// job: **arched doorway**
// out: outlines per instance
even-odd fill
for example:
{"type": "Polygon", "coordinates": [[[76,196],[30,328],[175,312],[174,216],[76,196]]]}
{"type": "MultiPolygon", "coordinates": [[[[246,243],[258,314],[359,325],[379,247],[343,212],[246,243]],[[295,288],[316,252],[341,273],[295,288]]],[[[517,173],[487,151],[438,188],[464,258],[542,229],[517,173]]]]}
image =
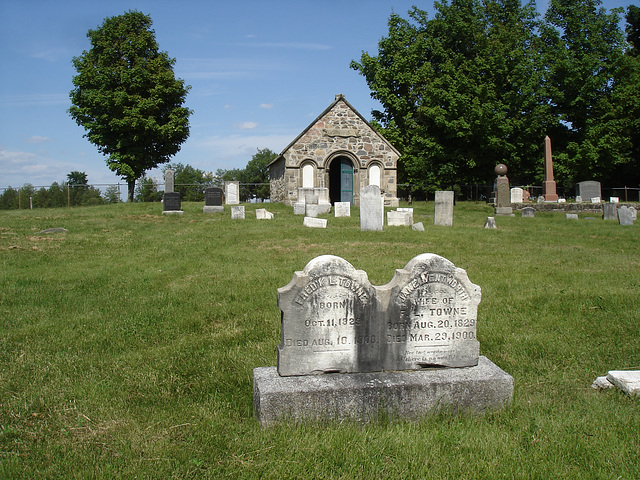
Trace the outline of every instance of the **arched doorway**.
{"type": "Polygon", "coordinates": [[[353,164],[349,157],[345,156],[338,156],[331,161],[329,172],[329,192],[331,203],[340,202],[348,202],[353,204],[353,181],[354,171],[353,164]]]}

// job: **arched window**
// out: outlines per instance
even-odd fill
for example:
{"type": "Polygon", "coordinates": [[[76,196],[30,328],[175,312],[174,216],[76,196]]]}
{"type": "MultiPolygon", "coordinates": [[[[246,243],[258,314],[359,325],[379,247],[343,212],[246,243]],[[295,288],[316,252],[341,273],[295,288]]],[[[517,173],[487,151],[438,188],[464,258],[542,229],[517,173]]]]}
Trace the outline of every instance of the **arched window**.
{"type": "Polygon", "coordinates": [[[314,188],[314,168],[312,164],[306,164],[302,166],[302,188],[314,188]]]}
{"type": "Polygon", "coordinates": [[[369,168],[369,185],[375,185],[379,187],[382,185],[380,185],[381,179],[380,170],[380,166],[376,164],[372,164],[369,168]]]}

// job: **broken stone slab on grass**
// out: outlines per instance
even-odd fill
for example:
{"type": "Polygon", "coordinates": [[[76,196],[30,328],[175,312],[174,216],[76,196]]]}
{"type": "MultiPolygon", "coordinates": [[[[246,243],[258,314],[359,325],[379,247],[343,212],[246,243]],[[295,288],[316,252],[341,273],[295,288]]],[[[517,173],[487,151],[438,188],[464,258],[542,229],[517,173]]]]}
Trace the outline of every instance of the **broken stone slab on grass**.
{"type": "Polygon", "coordinates": [[[326,228],[327,226],[327,219],[323,219],[312,217],[304,217],[303,224],[303,226],[313,228],[326,228]]]}
{"type": "Polygon", "coordinates": [[[630,395],[640,395],[640,371],[609,371],[607,375],[607,380],[626,393],[630,395]]]}
{"type": "Polygon", "coordinates": [[[256,209],[255,214],[256,212],[256,217],[258,220],[269,219],[273,219],[275,215],[271,212],[270,212],[265,209],[256,209]]]}

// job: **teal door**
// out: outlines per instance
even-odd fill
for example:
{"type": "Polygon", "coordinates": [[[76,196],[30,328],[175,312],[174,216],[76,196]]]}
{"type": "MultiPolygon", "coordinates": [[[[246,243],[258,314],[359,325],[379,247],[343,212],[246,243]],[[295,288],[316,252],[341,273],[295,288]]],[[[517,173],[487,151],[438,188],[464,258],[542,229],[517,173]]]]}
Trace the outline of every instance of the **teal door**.
{"type": "Polygon", "coordinates": [[[341,202],[346,202],[353,203],[353,167],[350,161],[345,158],[340,158],[340,196],[341,202]]]}

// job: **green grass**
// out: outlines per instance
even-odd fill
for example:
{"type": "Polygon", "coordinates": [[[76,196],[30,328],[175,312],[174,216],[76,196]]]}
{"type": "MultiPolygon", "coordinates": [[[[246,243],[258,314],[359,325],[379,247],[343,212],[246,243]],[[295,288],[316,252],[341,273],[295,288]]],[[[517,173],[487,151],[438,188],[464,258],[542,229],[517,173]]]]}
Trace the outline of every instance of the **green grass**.
{"type": "Polygon", "coordinates": [[[357,207],[350,218],[330,218],[327,230],[304,228],[289,206],[266,205],[276,215],[273,221],[256,221],[253,211],[263,205],[247,205],[246,221],[231,221],[229,213],[203,215],[201,203],[184,203],[184,216],[162,216],[160,204],[127,204],[83,208],[0,212],[0,478],[330,478],[334,479],[409,478],[640,478],[640,400],[615,391],[594,391],[590,386],[595,377],[614,369],[640,368],[640,229],[598,219],[569,221],[560,213],[538,213],[535,218],[497,217],[498,230],[481,228],[492,210],[484,204],[457,203],[453,228],[433,226],[433,204],[415,205],[415,221],[424,221],[426,232],[387,226],[383,232],[360,232],[357,207]],[[415,254],[436,252],[466,270],[472,282],[482,287],[478,329],[481,352],[515,378],[514,401],[508,409],[478,417],[440,414],[417,423],[379,421],[373,424],[309,424],[260,429],[252,413],[252,369],[275,365],[280,323],[275,292],[311,259],[322,254],[338,255],[366,272],[374,285],[386,284],[415,254]],[[69,233],[38,234],[50,227],[65,227],[69,233]]]}

